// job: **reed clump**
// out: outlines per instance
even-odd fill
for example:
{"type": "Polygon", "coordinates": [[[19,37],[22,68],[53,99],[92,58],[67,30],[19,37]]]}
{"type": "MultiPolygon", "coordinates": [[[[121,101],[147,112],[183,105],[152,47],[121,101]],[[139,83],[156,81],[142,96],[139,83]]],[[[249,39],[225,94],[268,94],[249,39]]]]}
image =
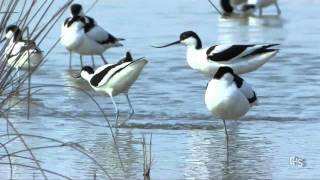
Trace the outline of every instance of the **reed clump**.
{"type": "MultiPolygon", "coordinates": [[[[61,85],[37,85],[31,84],[31,78],[36,70],[42,66],[47,61],[47,57],[58,43],[60,39],[58,39],[51,46],[43,51],[43,57],[40,63],[34,68],[28,67],[26,71],[21,71],[14,66],[18,61],[21,56],[17,56],[13,63],[9,66],[5,51],[8,44],[8,41],[0,41],[0,123],[8,125],[6,133],[0,133],[0,167],[10,167],[9,179],[14,179],[15,167],[19,167],[36,172],[40,175],[33,174],[33,179],[50,179],[47,177],[58,177],[62,179],[73,179],[62,174],[43,167],[43,162],[39,160],[34,151],[39,151],[44,149],[59,148],[69,148],[90,160],[102,174],[102,176],[108,179],[112,179],[104,167],[94,158],[90,155],[90,151],[86,150],[81,144],[81,142],[66,142],[56,139],[39,135],[23,133],[21,129],[17,128],[13,122],[9,117],[11,110],[18,104],[27,101],[28,107],[27,117],[29,118],[30,110],[30,97],[42,88],[49,87],[61,87],[61,85]],[[44,145],[32,145],[28,143],[32,140],[35,141],[45,141],[44,145]],[[14,103],[10,103],[18,94],[20,100],[14,103]],[[14,148],[17,144],[20,149],[14,148]],[[23,161],[14,161],[14,159],[23,161]]],[[[0,1],[0,40],[4,39],[6,33],[5,31],[6,27],[13,24],[19,26],[24,38],[28,41],[34,41],[38,47],[41,47],[48,35],[74,0],[67,0],[63,2],[59,1],[60,6],[56,5],[58,1],[52,0],[45,0],[41,1],[33,0],[9,0],[7,1],[0,1]]],[[[101,111],[101,107],[93,98],[90,94],[82,90],[86,94],[95,102],[101,111]]],[[[94,171],[93,179],[97,179],[97,173],[94,171]]],[[[109,123],[105,114],[103,114],[107,122],[109,123]]],[[[123,168],[119,153],[118,153],[120,161],[123,168]]],[[[111,133],[114,138],[114,136],[111,128],[111,133]]],[[[117,145],[115,145],[117,150],[118,151],[117,145]]]]}

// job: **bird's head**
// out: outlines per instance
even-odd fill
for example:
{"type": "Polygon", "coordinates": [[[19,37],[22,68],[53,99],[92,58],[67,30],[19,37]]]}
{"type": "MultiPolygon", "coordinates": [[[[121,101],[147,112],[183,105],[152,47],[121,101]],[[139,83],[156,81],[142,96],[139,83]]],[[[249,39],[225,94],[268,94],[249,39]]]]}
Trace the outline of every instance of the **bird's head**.
{"type": "Polygon", "coordinates": [[[168,44],[163,46],[153,46],[156,48],[162,48],[170,46],[177,44],[183,44],[189,47],[193,47],[197,49],[201,49],[202,48],[202,44],[200,39],[198,35],[195,32],[191,31],[186,31],[182,33],[181,32],[179,40],[168,44]]]}
{"type": "Polygon", "coordinates": [[[75,4],[77,3],[73,4],[70,6],[71,16],[74,17],[81,16],[85,16],[85,15],[83,11],[82,6],[79,4],[75,4]]]}
{"type": "Polygon", "coordinates": [[[94,74],[94,70],[93,68],[89,66],[87,66],[83,67],[80,71],[80,72],[72,74],[71,76],[74,78],[79,78],[81,77],[86,80],[89,80],[90,75],[94,74]]]}
{"type": "Polygon", "coordinates": [[[7,39],[11,39],[12,37],[14,41],[20,40],[22,38],[22,34],[20,28],[16,25],[11,25],[6,28],[6,33],[5,38],[7,39]]]}
{"type": "Polygon", "coordinates": [[[89,66],[86,66],[82,68],[80,74],[82,78],[87,79],[86,77],[87,77],[92,74],[94,74],[94,69],[93,68],[89,66]]]}
{"type": "Polygon", "coordinates": [[[221,66],[223,67],[219,67],[219,68],[215,74],[213,78],[218,80],[223,79],[231,82],[232,81],[234,80],[234,72],[232,68],[227,66],[221,66]]]}

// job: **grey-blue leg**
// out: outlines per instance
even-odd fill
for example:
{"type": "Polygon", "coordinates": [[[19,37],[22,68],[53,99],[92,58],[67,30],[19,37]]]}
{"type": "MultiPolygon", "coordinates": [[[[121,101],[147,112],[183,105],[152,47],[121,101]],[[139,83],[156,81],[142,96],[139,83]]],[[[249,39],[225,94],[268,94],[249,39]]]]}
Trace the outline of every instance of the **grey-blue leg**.
{"type": "Polygon", "coordinates": [[[104,63],[104,64],[108,64],[107,60],[104,58],[103,54],[100,55],[104,63]]]}
{"type": "Polygon", "coordinates": [[[277,14],[280,15],[281,13],[281,11],[277,1],[276,0],[275,5],[277,10],[277,14]]]}
{"type": "Polygon", "coordinates": [[[223,120],[225,133],[226,137],[227,144],[228,146],[228,142],[229,138],[226,125],[225,120],[223,120]]]}
{"type": "Polygon", "coordinates": [[[126,120],[126,121],[130,119],[131,119],[131,118],[134,114],[134,110],[132,106],[131,102],[127,93],[125,95],[130,109],[129,112],[128,116],[126,120]]]}
{"type": "Polygon", "coordinates": [[[115,122],[115,127],[118,127],[119,111],[118,108],[112,96],[110,96],[111,99],[114,106],[116,115],[115,122]]]}
{"type": "Polygon", "coordinates": [[[81,67],[82,69],[83,67],[82,55],[80,55],[80,59],[81,67]]]}
{"type": "Polygon", "coordinates": [[[263,14],[262,9],[260,6],[259,11],[259,16],[262,16],[262,12],[263,14]]]}
{"type": "Polygon", "coordinates": [[[91,54],[92,67],[95,68],[94,56],[92,55],[91,54]]]}
{"type": "Polygon", "coordinates": [[[69,55],[69,70],[73,69],[72,68],[72,52],[70,50],[69,55]]]}

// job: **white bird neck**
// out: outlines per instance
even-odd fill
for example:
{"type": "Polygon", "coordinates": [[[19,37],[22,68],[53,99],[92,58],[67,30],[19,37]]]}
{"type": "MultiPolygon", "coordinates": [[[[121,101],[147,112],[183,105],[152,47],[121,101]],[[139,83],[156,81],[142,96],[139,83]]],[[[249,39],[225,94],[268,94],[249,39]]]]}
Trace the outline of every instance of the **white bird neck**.
{"type": "Polygon", "coordinates": [[[205,72],[204,71],[207,66],[206,58],[206,54],[203,54],[202,49],[196,49],[196,47],[194,46],[187,46],[187,60],[188,64],[191,68],[201,72],[205,72]]]}
{"type": "Polygon", "coordinates": [[[91,78],[95,75],[94,74],[90,74],[86,72],[82,72],[81,75],[82,78],[86,80],[86,81],[90,83],[91,78]]]}

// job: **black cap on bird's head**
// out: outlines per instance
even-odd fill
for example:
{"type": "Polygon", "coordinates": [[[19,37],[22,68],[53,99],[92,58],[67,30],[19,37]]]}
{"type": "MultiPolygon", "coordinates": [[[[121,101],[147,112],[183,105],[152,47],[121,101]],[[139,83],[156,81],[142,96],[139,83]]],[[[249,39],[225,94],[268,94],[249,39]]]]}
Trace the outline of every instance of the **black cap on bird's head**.
{"type": "Polygon", "coordinates": [[[81,16],[82,14],[82,6],[79,4],[72,4],[70,8],[72,16],[81,16]]]}
{"type": "Polygon", "coordinates": [[[6,38],[8,39],[12,37],[14,38],[14,41],[19,40],[22,38],[22,34],[20,28],[16,25],[8,25],[10,26],[6,27],[5,33],[6,31],[6,38]]]}
{"type": "Polygon", "coordinates": [[[16,25],[10,25],[6,27],[6,33],[8,33],[10,31],[15,32],[20,31],[20,28],[16,25]]]}
{"type": "Polygon", "coordinates": [[[88,66],[84,66],[81,70],[81,72],[87,72],[89,74],[93,74],[94,73],[94,69],[92,67],[88,66]]]}
{"type": "Polygon", "coordinates": [[[219,67],[219,68],[215,74],[213,78],[216,79],[221,79],[224,75],[228,73],[232,75],[234,75],[234,72],[232,68],[227,66],[221,66],[223,67],[219,67]]]}
{"type": "Polygon", "coordinates": [[[196,49],[200,49],[202,48],[202,44],[200,39],[198,35],[193,31],[186,31],[182,33],[181,32],[179,40],[168,44],[163,46],[154,46],[152,47],[158,48],[162,48],[170,46],[181,43],[187,45],[187,46],[192,45],[190,46],[195,46],[196,49]]]}
{"type": "Polygon", "coordinates": [[[81,75],[85,75],[82,73],[93,74],[94,74],[94,69],[92,67],[88,66],[84,66],[80,71],[81,72],[77,72],[70,75],[74,78],[79,78],[83,76],[81,75]]]}

